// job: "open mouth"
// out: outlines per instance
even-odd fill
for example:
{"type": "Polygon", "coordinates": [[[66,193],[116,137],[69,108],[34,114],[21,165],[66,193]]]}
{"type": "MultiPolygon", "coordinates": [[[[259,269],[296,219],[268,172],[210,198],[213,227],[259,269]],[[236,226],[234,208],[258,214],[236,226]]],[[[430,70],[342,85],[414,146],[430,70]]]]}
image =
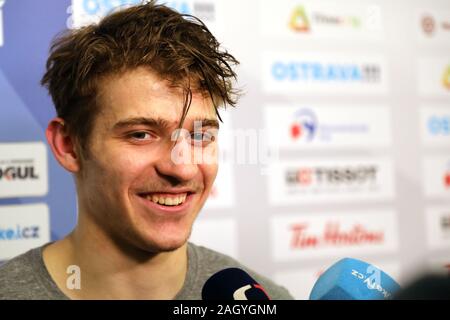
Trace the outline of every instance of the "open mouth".
{"type": "Polygon", "coordinates": [[[165,206],[172,207],[179,206],[183,204],[186,200],[186,198],[192,193],[190,192],[187,192],[183,193],[172,194],[162,193],[151,193],[139,194],[139,196],[153,202],[153,203],[165,206]]]}

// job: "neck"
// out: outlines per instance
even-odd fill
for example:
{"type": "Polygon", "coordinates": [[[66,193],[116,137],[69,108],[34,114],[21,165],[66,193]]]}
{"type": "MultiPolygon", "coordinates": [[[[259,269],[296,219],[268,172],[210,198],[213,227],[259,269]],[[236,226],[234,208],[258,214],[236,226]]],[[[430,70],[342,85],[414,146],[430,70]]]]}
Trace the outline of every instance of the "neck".
{"type": "Polygon", "coordinates": [[[44,251],[44,261],[50,274],[63,293],[70,298],[75,299],[173,299],[182,288],[187,271],[187,244],[171,252],[151,253],[129,245],[122,245],[115,241],[93,223],[80,220],[76,229],[64,239],[48,246],[44,251]],[[81,278],[81,289],[69,289],[66,282],[71,275],[66,272],[69,265],[75,265],[79,267],[81,278]]]}

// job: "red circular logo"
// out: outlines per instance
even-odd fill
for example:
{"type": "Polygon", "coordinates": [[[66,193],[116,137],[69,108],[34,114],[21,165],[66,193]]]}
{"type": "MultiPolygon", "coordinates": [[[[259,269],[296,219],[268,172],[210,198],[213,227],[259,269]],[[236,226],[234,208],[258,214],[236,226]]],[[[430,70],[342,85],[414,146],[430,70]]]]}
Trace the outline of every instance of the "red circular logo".
{"type": "Polygon", "coordinates": [[[422,19],[421,23],[423,31],[427,34],[430,35],[434,32],[435,26],[435,21],[433,17],[428,15],[426,15],[422,17],[422,19]]]}

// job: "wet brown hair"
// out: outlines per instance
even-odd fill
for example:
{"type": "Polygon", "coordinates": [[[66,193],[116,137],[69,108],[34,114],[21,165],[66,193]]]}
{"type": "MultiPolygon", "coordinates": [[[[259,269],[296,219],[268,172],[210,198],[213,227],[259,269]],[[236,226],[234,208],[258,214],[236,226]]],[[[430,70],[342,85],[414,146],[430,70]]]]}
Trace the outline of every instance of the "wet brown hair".
{"type": "Polygon", "coordinates": [[[182,87],[184,92],[184,102],[183,115],[179,122],[181,126],[188,111],[192,98],[192,90],[201,90],[211,97],[219,119],[218,107],[228,105],[235,106],[239,93],[233,86],[236,74],[231,67],[240,63],[231,54],[220,48],[220,44],[204,24],[198,19],[190,15],[181,14],[165,6],[155,4],[155,1],[118,11],[106,17],[98,23],[74,30],[68,30],[54,40],[52,44],[46,66],[46,72],[40,83],[47,87],[52,98],[58,116],[65,120],[69,133],[75,137],[83,150],[87,150],[87,143],[98,108],[95,103],[99,78],[145,66],[162,78],[168,80],[174,85],[182,87]]]}

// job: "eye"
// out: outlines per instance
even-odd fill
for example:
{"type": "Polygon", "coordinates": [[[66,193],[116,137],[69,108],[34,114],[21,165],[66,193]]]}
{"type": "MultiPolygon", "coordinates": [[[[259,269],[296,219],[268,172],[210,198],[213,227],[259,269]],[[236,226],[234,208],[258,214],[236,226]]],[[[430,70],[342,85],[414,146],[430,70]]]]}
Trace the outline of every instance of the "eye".
{"type": "Polygon", "coordinates": [[[197,142],[198,141],[203,141],[203,140],[205,136],[203,132],[195,132],[191,134],[191,139],[192,139],[197,142]]]}
{"type": "Polygon", "coordinates": [[[204,132],[193,132],[191,135],[191,139],[195,142],[193,143],[198,143],[202,142],[207,143],[214,141],[215,141],[215,136],[210,133],[206,131],[204,132]]]}
{"type": "Polygon", "coordinates": [[[151,139],[152,137],[152,136],[149,132],[143,131],[136,131],[138,132],[133,132],[129,134],[129,137],[135,140],[141,141],[151,139]]]}

